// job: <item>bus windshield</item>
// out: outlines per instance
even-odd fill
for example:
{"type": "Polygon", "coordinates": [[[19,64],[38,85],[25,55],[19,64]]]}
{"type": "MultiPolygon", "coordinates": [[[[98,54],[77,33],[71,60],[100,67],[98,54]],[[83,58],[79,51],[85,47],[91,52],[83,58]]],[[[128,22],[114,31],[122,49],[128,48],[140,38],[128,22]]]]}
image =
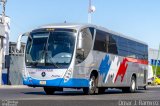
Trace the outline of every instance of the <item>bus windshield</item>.
{"type": "Polygon", "coordinates": [[[31,34],[28,38],[27,44],[26,47],[25,59],[26,63],[27,66],[36,67],[46,66],[50,67],[59,68],[67,68],[69,65],[71,61],[74,49],[75,43],[75,35],[73,32],[61,31],[57,31],[53,32],[41,32],[31,33],[31,34]]]}

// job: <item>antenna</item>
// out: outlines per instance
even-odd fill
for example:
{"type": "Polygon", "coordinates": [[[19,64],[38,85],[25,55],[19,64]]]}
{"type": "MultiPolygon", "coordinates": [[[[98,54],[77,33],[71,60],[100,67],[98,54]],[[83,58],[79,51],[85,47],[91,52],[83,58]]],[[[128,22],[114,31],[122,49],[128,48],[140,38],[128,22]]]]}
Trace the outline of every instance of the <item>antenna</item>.
{"type": "Polygon", "coordinates": [[[94,5],[92,5],[92,0],[89,0],[89,4],[88,13],[88,23],[91,23],[92,19],[91,13],[92,15],[93,11],[94,13],[96,9],[94,5]]]}

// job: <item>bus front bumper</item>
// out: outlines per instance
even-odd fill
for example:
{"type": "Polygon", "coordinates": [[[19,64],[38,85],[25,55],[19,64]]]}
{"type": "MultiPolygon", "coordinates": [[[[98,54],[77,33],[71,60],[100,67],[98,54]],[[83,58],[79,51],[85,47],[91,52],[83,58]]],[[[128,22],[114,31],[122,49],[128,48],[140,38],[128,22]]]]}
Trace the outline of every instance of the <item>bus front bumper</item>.
{"type": "Polygon", "coordinates": [[[66,81],[62,78],[55,79],[51,80],[39,80],[35,79],[28,77],[30,78],[24,79],[23,80],[23,84],[26,85],[33,87],[42,87],[47,86],[56,87],[60,87],[73,88],[77,88],[88,87],[89,85],[89,80],[85,79],[75,78],[71,78],[67,81],[66,81]]]}

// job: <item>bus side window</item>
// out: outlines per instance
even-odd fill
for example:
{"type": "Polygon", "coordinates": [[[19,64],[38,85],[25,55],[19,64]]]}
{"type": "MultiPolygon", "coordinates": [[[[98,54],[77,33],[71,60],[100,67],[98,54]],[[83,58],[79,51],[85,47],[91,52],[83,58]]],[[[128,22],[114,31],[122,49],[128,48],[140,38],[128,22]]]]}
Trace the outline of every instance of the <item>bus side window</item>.
{"type": "Polygon", "coordinates": [[[104,31],[96,30],[96,33],[94,45],[93,49],[98,51],[107,52],[108,50],[107,46],[108,48],[107,44],[108,46],[107,42],[108,42],[106,35],[105,37],[105,32],[104,31]]]}

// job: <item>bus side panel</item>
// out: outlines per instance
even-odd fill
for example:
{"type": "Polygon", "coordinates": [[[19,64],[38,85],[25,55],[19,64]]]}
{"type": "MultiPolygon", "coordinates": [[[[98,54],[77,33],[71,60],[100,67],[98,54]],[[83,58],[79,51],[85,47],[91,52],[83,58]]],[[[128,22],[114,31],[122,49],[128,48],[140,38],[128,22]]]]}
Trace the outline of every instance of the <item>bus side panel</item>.
{"type": "Polygon", "coordinates": [[[99,73],[98,78],[98,87],[129,87],[130,85],[132,75],[135,74],[137,79],[137,86],[143,86],[144,84],[144,70],[147,66],[148,65],[141,64],[135,61],[138,61],[134,59],[132,60],[124,57],[108,54],[102,52],[96,51],[91,51],[86,59],[82,63],[75,65],[73,75],[74,78],[80,78],[89,80],[90,76],[92,71],[95,70],[99,73]]]}
{"type": "MultiPolygon", "coordinates": [[[[125,58],[125,57],[123,58],[119,56],[119,57],[112,55],[108,55],[109,59],[108,58],[108,63],[111,64],[109,69],[108,70],[108,74],[106,76],[102,76],[102,84],[103,82],[102,86],[105,87],[126,87],[130,86],[132,75],[135,75],[136,77],[137,82],[137,86],[144,86],[146,83],[146,75],[147,77],[146,71],[147,65],[138,60],[130,58],[125,58]]],[[[101,68],[100,71],[101,73],[101,68]]]]}

